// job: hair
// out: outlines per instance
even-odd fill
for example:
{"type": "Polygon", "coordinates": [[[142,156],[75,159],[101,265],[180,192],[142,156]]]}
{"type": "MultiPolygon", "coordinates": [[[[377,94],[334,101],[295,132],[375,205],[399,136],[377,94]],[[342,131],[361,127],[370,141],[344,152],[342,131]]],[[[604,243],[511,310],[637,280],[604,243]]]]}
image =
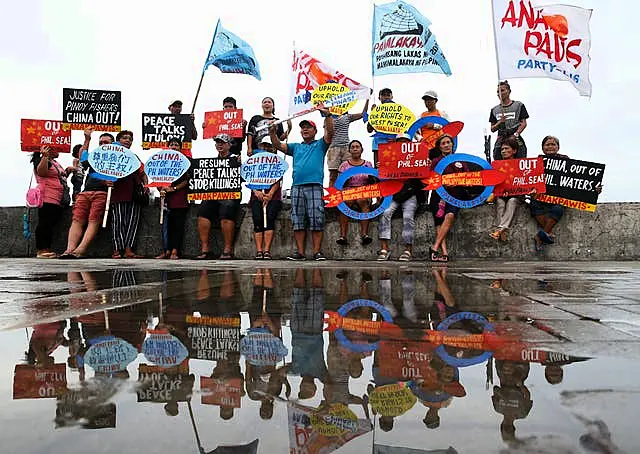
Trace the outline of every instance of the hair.
{"type": "Polygon", "coordinates": [[[115,142],[116,140],[112,134],[110,133],[104,133],[100,135],[99,138],[106,137],[110,137],[112,142],[115,142]]]}
{"type": "Polygon", "coordinates": [[[275,102],[273,98],[268,96],[262,99],[262,102],[267,99],[271,100],[273,105],[272,113],[275,114],[275,102]]]}
{"type": "Polygon", "coordinates": [[[379,91],[379,96],[386,95],[391,95],[393,94],[391,89],[389,88],[384,88],[379,91]]]}
{"type": "Polygon", "coordinates": [[[361,141],[354,139],[349,142],[348,148],[349,150],[351,149],[351,145],[355,143],[358,143],[362,149],[364,148],[361,141]]]}
{"type": "Polygon", "coordinates": [[[31,157],[30,162],[33,163],[35,169],[39,165],[42,159],[42,154],[39,152],[34,152],[31,157]]]}
{"type": "Polygon", "coordinates": [[[72,156],[75,158],[79,158],[81,147],[82,149],[82,145],[80,144],[78,144],[74,146],[72,152],[72,156]]]}
{"type": "Polygon", "coordinates": [[[227,103],[231,103],[235,108],[237,105],[237,103],[235,98],[228,96],[223,99],[223,105],[227,103]]]}
{"type": "Polygon", "coordinates": [[[506,145],[513,149],[516,153],[518,151],[519,147],[519,143],[517,139],[513,136],[509,136],[503,140],[502,145],[506,145]]]}
{"type": "Polygon", "coordinates": [[[116,141],[118,141],[119,142],[121,138],[125,135],[131,135],[132,139],[134,137],[133,132],[128,130],[123,130],[119,132],[116,137],[116,141]]]}
{"type": "Polygon", "coordinates": [[[440,146],[442,141],[446,138],[449,138],[453,143],[453,138],[451,135],[447,134],[444,134],[438,138],[435,143],[435,149],[440,150],[440,146]]]}
{"type": "Polygon", "coordinates": [[[182,143],[180,139],[181,138],[175,137],[170,137],[167,142],[167,146],[168,146],[172,143],[176,143],[181,147],[182,147],[182,143]]]}
{"type": "Polygon", "coordinates": [[[507,80],[504,80],[499,82],[498,87],[502,86],[506,87],[510,92],[511,90],[511,88],[507,80]]]}
{"type": "Polygon", "coordinates": [[[543,148],[548,141],[550,140],[554,140],[558,146],[559,149],[560,147],[560,143],[558,138],[554,136],[550,135],[547,135],[547,136],[543,138],[541,146],[543,148]]]}

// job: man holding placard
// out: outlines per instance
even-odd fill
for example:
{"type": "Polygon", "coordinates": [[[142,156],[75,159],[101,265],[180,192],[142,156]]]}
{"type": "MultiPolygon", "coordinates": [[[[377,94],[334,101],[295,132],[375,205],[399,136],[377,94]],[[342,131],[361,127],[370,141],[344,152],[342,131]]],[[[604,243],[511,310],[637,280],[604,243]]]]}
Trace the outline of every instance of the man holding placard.
{"type": "MultiPolygon", "coordinates": [[[[171,113],[175,115],[180,115],[182,112],[182,107],[183,103],[179,99],[170,104],[168,108],[171,113]]],[[[198,133],[194,123],[195,117],[193,113],[189,116],[191,117],[190,130],[189,136],[191,140],[197,140],[198,136],[198,133]]]]}

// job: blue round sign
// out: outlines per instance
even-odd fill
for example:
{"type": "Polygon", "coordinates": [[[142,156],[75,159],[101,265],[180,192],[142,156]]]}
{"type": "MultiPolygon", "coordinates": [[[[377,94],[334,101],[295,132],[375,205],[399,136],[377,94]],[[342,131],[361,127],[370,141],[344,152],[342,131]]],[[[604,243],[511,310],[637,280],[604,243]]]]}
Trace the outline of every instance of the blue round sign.
{"type": "Polygon", "coordinates": [[[248,188],[254,190],[268,190],[274,184],[282,178],[288,169],[288,164],[285,159],[276,154],[260,150],[259,152],[249,157],[242,165],[240,170],[241,176],[245,181],[248,188]]]}
{"type": "Polygon", "coordinates": [[[128,342],[122,339],[110,335],[93,339],[89,341],[91,345],[87,351],[84,358],[84,362],[90,366],[98,373],[115,373],[126,369],[127,365],[136,359],[138,353],[137,349],[128,342]]]}
{"type": "Polygon", "coordinates": [[[188,356],[188,350],[180,340],[167,332],[156,332],[150,333],[144,341],[142,347],[142,352],[148,361],[154,364],[165,367],[172,367],[181,364],[188,356]]]}
{"type": "MultiPolygon", "coordinates": [[[[369,307],[380,313],[384,321],[391,323],[393,322],[393,318],[390,312],[382,305],[374,301],[366,299],[357,299],[348,302],[341,306],[337,311],[342,317],[346,317],[351,310],[361,307],[369,307]]],[[[334,334],[339,343],[348,349],[354,352],[365,353],[369,353],[378,349],[378,342],[364,344],[356,344],[349,340],[344,333],[342,328],[338,328],[334,334]]]]}
{"type": "Polygon", "coordinates": [[[251,328],[245,337],[240,342],[240,351],[245,357],[249,363],[255,366],[272,366],[276,364],[288,354],[288,350],[281,339],[275,336],[267,330],[263,328],[251,328]]]}
{"type": "MultiPolygon", "coordinates": [[[[437,330],[442,331],[446,330],[452,325],[463,320],[470,320],[474,321],[482,326],[484,331],[493,332],[496,328],[485,317],[480,314],[472,312],[458,312],[448,317],[437,326],[437,330]]],[[[471,358],[459,358],[448,353],[444,345],[440,345],[435,350],[439,357],[448,364],[454,367],[466,367],[482,363],[489,359],[494,354],[490,351],[486,351],[479,355],[471,358]]]]}
{"type": "MultiPolygon", "coordinates": [[[[392,204],[392,196],[385,196],[380,206],[373,211],[366,213],[359,212],[352,209],[345,202],[339,203],[338,208],[342,213],[351,218],[359,220],[363,220],[374,219],[385,211],[392,204]]],[[[335,188],[341,190],[348,179],[356,175],[369,175],[378,178],[378,170],[371,168],[362,166],[360,167],[353,167],[340,174],[336,180],[335,184],[335,188]]]]}
{"type": "MultiPolygon", "coordinates": [[[[450,195],[446,190],[444,186],[440,186],[435,190],[443,200],[451,205],[461,208],[471,208],[481,204],[493,193],[494,186],[486,186],[483,192],[472,200],[460,200],[450,195]]],[[[441,174],[449,164],[456,162],[465,162],[479,165],[484,170],[493,170],[490,164],[485,160],[479,157],[472,155],[462,153],[458,154],[451,154],[439,161],[434,170],[436,173],[441,174]]]]}

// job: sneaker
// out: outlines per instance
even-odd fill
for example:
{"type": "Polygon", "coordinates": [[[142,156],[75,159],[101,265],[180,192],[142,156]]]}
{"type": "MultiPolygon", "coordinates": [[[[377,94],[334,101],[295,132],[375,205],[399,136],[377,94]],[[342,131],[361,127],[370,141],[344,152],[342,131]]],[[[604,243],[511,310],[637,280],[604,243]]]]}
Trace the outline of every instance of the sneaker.
{"type": "Polygon", "coordinates": [[[400,261],[407,262],[411,261],[411,253],[409,250],[405,250],[400,256],[398,260],[400,261]]]}
{"type": "Polygon", "coordinates": [[[377,261],[385,261],[389,260],[390,256],[390,251],[389,251],[382,249],[381,251],[380,249],[377,259],[377,261]]]}
{"type": "Polygon", "coordinates": [[[326,256],[321,252],[319,251],[313,255],[313,259],[316,261],[322,261],[327,260],[326,256]]]}
{"type": "Polygon", "coordinates": [[[306,260],[306,257],[302,254],[296,251],[296,252],[287,256],[287,260],[298,261],[302,261],[306,260]]]}

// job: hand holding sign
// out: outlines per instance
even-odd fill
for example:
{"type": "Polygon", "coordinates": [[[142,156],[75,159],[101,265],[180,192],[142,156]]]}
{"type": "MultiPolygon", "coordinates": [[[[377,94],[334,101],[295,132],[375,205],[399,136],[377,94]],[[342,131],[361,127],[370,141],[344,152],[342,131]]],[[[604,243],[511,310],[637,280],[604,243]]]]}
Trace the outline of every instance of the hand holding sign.
{"type": "Polygon", "coordinates": [[[374,107],[369,115],[369,124],[378,132],[390,134],[398,134],[406,132],[409,127],[415,120],[415,115],[406,107],[400,104],[389,102],[374,107]]]}

